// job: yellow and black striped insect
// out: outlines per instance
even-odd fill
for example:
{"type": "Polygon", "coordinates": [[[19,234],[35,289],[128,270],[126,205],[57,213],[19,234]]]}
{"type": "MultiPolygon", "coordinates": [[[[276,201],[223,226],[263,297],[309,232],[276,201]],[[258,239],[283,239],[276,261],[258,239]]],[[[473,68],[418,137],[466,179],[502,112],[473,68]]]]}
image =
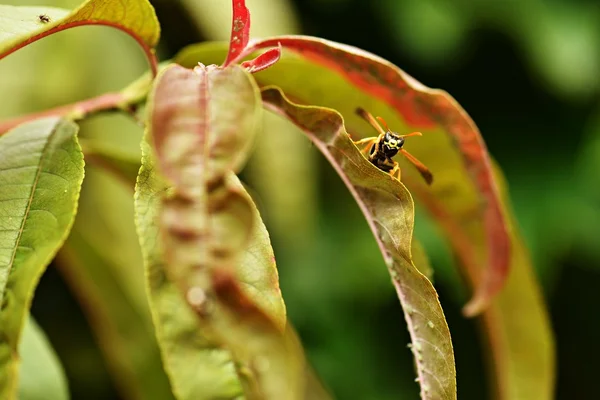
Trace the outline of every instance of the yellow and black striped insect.
{"type": "Polygon", "coordinates": [[[406,137],[417,136],[423,136],[419,131],[404,135],[400,135],[390,130],[386,122],[380,117],[375,118],[367,111],[359,107],[356,109],[356,113],[371,125],[379,134],[377,137],[370,137],[353,142],[358,146],[365,146],[361,151],[366,157],[368,154],[368,160],[377,167],[400,180],[401,172],[398,163],[392,159],[395,156],[400,152],[404,156],[415,166],[428,184],[432,184],[433,176],[430,170],[416,158],[403,148],[406,137]],[[385,131],[378,122],[378,120],[385,127],[385,131]]]}

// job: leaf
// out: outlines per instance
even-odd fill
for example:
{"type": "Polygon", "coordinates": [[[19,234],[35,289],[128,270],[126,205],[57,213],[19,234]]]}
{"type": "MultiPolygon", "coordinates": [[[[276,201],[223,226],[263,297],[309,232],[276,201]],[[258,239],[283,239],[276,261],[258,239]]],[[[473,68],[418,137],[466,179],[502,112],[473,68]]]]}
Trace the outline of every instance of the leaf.
{"type": "MultiPolygon", "coordinates": [[[[356,107],[363,107],[373,114],[382,116],[393,129],[399,132],[422,131],[423,137],[407,141],[406,148],[429,167],[435,176],[435,183],[430,187],[424,187],[413,166],[400,157],[403,180],[411,191],[417,194],[425,193],[437,202],[445,205],[453,219],[468,221],[470,236],[480,245],[478,265],[486,267],[483,277],[480,266],[473,272],[477,289],[474,297],[465,308],[465,315],[477,315],[502,288],[509,271],[510,243],[498,193],[497,185],[491,172],[490,159],[483,141],[475,125],[465,112],[446,92],[427,88],[387,61],[357,48],[321,39],[299,36],[280,36],[250,43],[244,54],[281,44],[284,55],[274,67],[254,75],[260,86],[277,85],[289,96],[304,104],[312,104],[334,108],[346,117],[348,130],[358,137],[374,136],[374,130],[355,114],[356,107]],[[484,242],[479,240],[480,235],[486,237],[484,242]]],[[[217,44],[188,47],[176,60],[184,65],[200,60],[207,62],[218,56],[217,44]]]]}
{"type": "Polygon", "coordinates": [[[57,257],[61,272],[79,300],[107,361],[108,367],[123,397],[129,399],[160,400],[174,398],[164,370],[155,336],[145,290],[143,264],[135,230],[132,199],[134,178],[125,184],[104,171],[88,165],[86,169],[86,181],[83,186],[78,215],[70,235],[57,257]]]}
{"type": "Polygon", "coordinates": [[[42,330],[31,316],[29,316],[24,326],[22,339],[19,345],[19,351],[21,358],[19,388],[18,400],[43,400],[47,399],[58,400],[66,400],[70,398],[65,374],[59,360],[47,338],[42,330]]]}
{"type": "MultiPolygon", "coordinates": [[[[505,288],[491,306],[481,317],[489,335],[489,341],[491,349],[491,364],[495,367],[496,373],[495,389],[499,399],[549,400],[554,399],[556,361],[554,337],[546,304],[531,262],[530,256],[523,242],[518,226],[511,212],[506,183],[500,169],[495,165],[494,171],[496,179],[499,184],[504,213],[511,235],[511,272],[505,288]]],[[[460,236],[465,232],[453,232],[460,236]]]]}
{"type": "Polygon", "coordinates": [[[163,180],[154,173],[155,167],[148,145],[143,141],[143,161],[136,187],[135,202],[135,212],[136,224],[145,264],[150,306],[157,336],[165,368],[169,377],[176,398],[180,400],[196,400],[221,398],[226,399],[237,399],[243,392],[235,370],[235,366],[228,351],[207,339],[196,316],[188,306],[175,285],[166,278],[162,251],[158,247],[158,227],[156,223],[161,197],[167,190],[167,186],[163,180]]]}
{"type": "Polygon", "coordinates": [[[0,205],[0,298],[2,305],[0,311],[0,389],[0,398],[10,399],[14,397],[17,383],[18,347],[21,332],[31,301],[35,287],[45,268],[50,262],[66,238],[73,223],[84,173],[82,153],[76,139],[77,125],[70,121],[54,118],[48,118],[21,125],[0,138],[0,205]]]}
{"type": "Polygon", "coordinates": [[[248,73],[238,66],[222,69],[213,65],[196,67],[193,71],[172,64],[163,71],[160,82],[156,85],[151,124],[154,133],[152,138],[162,172],[181,192],[195,190],[194,186],[201,186],[223,176],[224,172],[232,169],[237,172],[247,159],[262,112],[259,93],[248,73]],[[199,151],[199,147],[211,152],[205,154],[199,151]],[[223,107],[227,108],[227,113],[222,112],[223,107]],[[193,169],[188,163],[195,164],[193,169]]]}
{"type": "Polygon", "coordinates": [[[224,67],[228,66],[234,62],[248,44],[250,32],[250,13],[245,4],[245,0],[232,0],[233,14],[229,50],[226,61],[223,65],[224,67]]]}
{"type": "Polygon", "coordinates": [[[268,68],[275,64],[279,60],[281,56],[281,49],[279,46],[278,48],[270,49],[260,55],[254,59],[241,63],[241,66],[246,69],[250,73],[254,73],[259,72],[268,68]]]}
{"type": "Polygon", "coordinates": [[[456,399],[456,373],[450,333],[436,292],[431,283],[413,264],[411,254],[411,245],[414,221],[414,207],[411,195],[403,184],[377,168],[364,158],[346,132],[342,116],[334,110],[319,107],[298,105],[288,101],[279,89],[271,88],[263,91],[263,100],[267,108],[286,117],[305,131],[311,140],[336,170],[361,208],[377,240],[403,307],[411,339],[423,399],[456,399]]]}
{"type": "Polygon", "coordinates": [[[298,347],[285,335],[285,309],[281,297],[273,255],[266,230],[250,197],[230,170],[240,168],[245,161],[261,110],[258,90],[247,73],[237,65],[224,69],[203,65],[192,71],[176,66],[169,67],[160,76],[150,100],[151,137],[160,172],[173,186],[161,181],[148,148],[143,146],[144,156],[136,192],[137,225],[149,272],[152,308],[161,346],[177,398],[237,398],[245,392],[268,399],[300,398],[304,384],[304,367],[298,347]]]}
{"type": "Polygon", "coordinates": [[[147,0],[88,0],[75,10],[71,12],[67,10],[51,7],[14,6],[0,5],[0,26],[4,27],[0,33],[0,59],[27,45],[51,34],[67,29],[84,25],[101,25],[110,26],[123,31],[133,37],[143,48],[154,70],[156,61],[152,49],[158,42],[160,34],[160,26],[153,7],[147,0]]]}

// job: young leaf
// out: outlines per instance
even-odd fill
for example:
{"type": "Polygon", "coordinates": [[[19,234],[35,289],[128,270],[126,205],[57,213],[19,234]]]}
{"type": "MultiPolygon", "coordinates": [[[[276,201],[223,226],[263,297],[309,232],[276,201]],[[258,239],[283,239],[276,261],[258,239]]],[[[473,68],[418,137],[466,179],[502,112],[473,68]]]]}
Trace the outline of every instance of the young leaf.
{"type": "Polygon", "coordinates": [[[90,165],[89,160],[86,169],[86,177],[82,190],[79,211],[70,235],[56,258],[61,271],[82,306],[102,350],[113,378],[124,398],[144,400],[167,400],[173,398],[170,386],[161,361],[160,352],[156,341],[145,289],[143,264],[135,230],[132,199],[135,177],[129,182],[122,182],[109,173],[90,165]]]}
{"type": "Polygon", "coordinates": [[[249,39],[250,25],[250,13],[245,4],[245,0],[232,0],[233,14],[230,41],[229,50],[226,61],[223,65],[225,67],[231,64],[242,52],[248,43],[249,39]]]}
{"type": "Polygon", "coordinates": [[[60,400],[68,400],[70,396],[64,371],[61,364],[52,347],[41,328],[37,324],[33,318],[29,316],[24,326],[22,338],[19,347],[19,353],[21,356],[19,387],[18,396],[19,400],[43,400],[47,399],[60,400]]]}
{"type": "Polygon", "coordinates": [[[88,0],[75,10],[71,12],[67,10],[50,7],[40,7],[0,5],[0,24],[3,28],[0,32],[0,59],[29,44],[56,32],[82,25],[103,25],[110,26],[123,31],[133,37],[143,48],[156,73],[156,60],[152,50],[158,42],[160,33],[160,28],[153,6],[146,0],[88,0]]]}
{"type": "Polygon", "coordinates": [[[263,90],[263,100],[267,108],[286,117],[305,131],[317,148],[321,151],[336,170],[360,206],[377,240],[403,307],[412,342],[412,348],[415,358],[422,399],[456,399],[456,373],[450,333],[436,292],[431,283],[412,263],[411,246],[414,221],[414,207],[411,195],[404,185],[369,163],[353,143],[345,129],[342,116],[334,110],[311,106],[303,106],[290,102],[279,89],[271,88],[263,90]]]}
{"type": "Polygon", "coordinates": [[[48,118],[22,125],[0,138],[0,248],[0,384],[0,398],[12,399],[16,392],[18,363],[18,345],[24,321],[27,315],[35,287],[41,275],[67,237],[75,216],[80,189],[84,174],[82,153],[76,139],[77,125],[72,122],[56,118],[48,118]]]}

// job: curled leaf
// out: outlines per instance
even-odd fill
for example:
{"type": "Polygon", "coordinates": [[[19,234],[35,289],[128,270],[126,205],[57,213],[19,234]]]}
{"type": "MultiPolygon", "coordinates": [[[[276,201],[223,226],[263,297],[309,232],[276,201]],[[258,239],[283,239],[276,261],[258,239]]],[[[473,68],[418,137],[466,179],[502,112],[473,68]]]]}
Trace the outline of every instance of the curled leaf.
{"type": "Polygon", "coordinates": [[[277,47],[279,48],[270,49],[260,55],[252,60],[243,62],[241,65],[244,68],[250,73],[259,72],[268,68],[276,63],[280,59],[281,55],[281,47],[277,47]]]}
{"type": "Polygon", "coordinates": [[[284,116],[305,131],[311,140],[336,170],[356,200],[377,240],[403,308],[412,342],[412,348],[415,358],[417,373],[423,399],[456,399],[456,373],[450,333],[436,292],[431,283],[412,263],[411,246],[414,222],[414,207],[411,195],[402,183],[372,165],[360,152],[354,144],[345,129],[342,116],[334,110],[320,107],[298,105],[288,100],[278,88],[266,88],[263,92],[263,100],[267,108],[284,116]]]}
{"type": "Polygon", "coordinates": [[[245,0],[232,0],[233,14],[229,50],[226,61],[223,66],[228,66],[238,59],[238,58],[249,42],[250,22],[250,13],[245,3],[245,0]]]}

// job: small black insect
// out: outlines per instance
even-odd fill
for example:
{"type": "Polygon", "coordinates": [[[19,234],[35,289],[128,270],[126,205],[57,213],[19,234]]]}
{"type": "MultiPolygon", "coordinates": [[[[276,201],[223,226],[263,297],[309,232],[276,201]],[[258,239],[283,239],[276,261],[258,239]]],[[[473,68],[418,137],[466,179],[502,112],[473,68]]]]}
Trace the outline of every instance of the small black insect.
{"type": "Polygon", "coordinates": [[[47,15],[46,14],[42,14],[38,16],[38,19],[40,23],[46,24],[51,22],[51,18],[47,15]]]}
{"type": "Polygon", "coordinates": [[[416,136],[421,136],[421,132],[415,132],[405,135],[401,135],[390,130],[385,121],[380,117],[375,118],[368,112],[361,108],[357,108],[355,112],[379,132],[379,136],[366,138],[355,142],[356,145],[366,145],[361,152],[366,155],[368,151],[368,160],[377,167],[393,176],[397,176],[399,181],[401,175],[399,165],[392,158],[400,152],[415,166],[428,184],[432,184],[433,176],[429,169],[417,159],[403,148],[405,137],[416,136]],[[381,122],[385,129],[382,128],[377,121],[381,122]]]}

